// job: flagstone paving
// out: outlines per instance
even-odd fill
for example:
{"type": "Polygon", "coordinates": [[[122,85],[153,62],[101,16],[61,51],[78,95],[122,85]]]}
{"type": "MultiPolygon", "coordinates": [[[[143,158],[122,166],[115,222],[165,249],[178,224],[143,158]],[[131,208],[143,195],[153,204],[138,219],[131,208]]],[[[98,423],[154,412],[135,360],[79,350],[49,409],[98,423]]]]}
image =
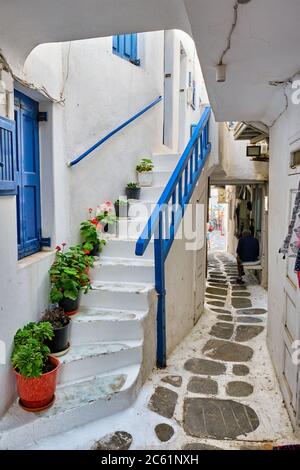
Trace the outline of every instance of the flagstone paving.
{"type": "Polygon", "coordinates": [[[158,438],[161,442],[166,442],[170,440],[174,434],[174,428],[171,426],[165,423],[161,423],[163,424],[160,424],[155,427],[155,431],[158,438]]]}
{"type": "Polygon", "coordinates": [[[205,359],[197,358],[192,358],[185,362],[184,366],[185,370],[198,374],[203,375],[219,375],[223,374],[226,370],[226,365],[222,363],[205,359]]]}
{"type": "Polygon", "coordinates": [[[264,321],[260,318],[252,317],[248,316],[242,317],[243,316],[238,316],[237,318],[237,322],[242,323],[260,323],[264,321]]]}
{"type": "Polygon", "coordinates": [[[251,395],[253,392],[253,386],[250,384],[245,382],[239,381],[232,381],[227,384],[226,391],[227,395],[234,397],[245,397],[251,395]]]}
{"type": "Polygon", "coordinates": [[[240,364],[239,365],[235,364],[232,369],[234,375],[235,374],[237,376],[244,376],[248,375],[250,371],[249,367],[244,365],[240,364]]]}
{"type": "Polygon", "coordinates": [[[172,418],[174,413],[175,408],[178,396],[176,392],[167,388],[163,387],[157,387],[149,402],[149,408],[157,413],[162,416],[168,418],[172,418]]]}
{"type": "Polygon", "coordinates": [[[238,402],[231,400],[222,400],[214,398],[186,398],[184,401],[184,414],[183,423],[184,429],[187,435],[199,438],[230,439],[234,439],[241,435],[254,431],[259,425],[259,420],[255,411],[251,408],[238,402]]]}
{"type": "Polygon", "coordinates": [[[232,306],[235,308],[245,308],[252,307],[252,304],[250,300],[246,298],[238,298],[232,297],[232,306]]]}
{"type": "Polygon", "coordinates": [[[268,312],[264,309],[250,309],[250,308],[248,309],[238,310],[237,313],[239,315],[262,315],[267,313],[268,312]]]}
{"type": "MultiPolygon", "coordinates": [[[[266,345],[266,292],[253,281],[253,274],[247,274],[253,282],[240,286],[229,278],[236,273],[236,266],[229,254],[209,255],[208,277],[219,279],[207,282],[207,295],[217,295],[213,288],[225,290],[223,301],[206,299],[205,311],[192,331],[168,358],[168,367],[163,370],[154,370],[132,407],[79,430],[53,439],[53,448],[66,448],[66,438],[74,449],[74,435],[78,435],[76,448],[111,449],[133,449],[182,450],[261,449],[267,446],[296,442],[287,412],[285,408],[266,345]],[[230,295],[236,292],[248,292],[250,297],[230,295]]],[[[41,443],[37,448],[43,448],[41,443]]]]}
{"type": "Polygon", "coordinates": [[[169,376],[163,377],[162,380],[163,382],[168,383],[176,387],[180,387],[182,384],[182,377],[180,376],[175,375],[171,375],[169,376]]]}

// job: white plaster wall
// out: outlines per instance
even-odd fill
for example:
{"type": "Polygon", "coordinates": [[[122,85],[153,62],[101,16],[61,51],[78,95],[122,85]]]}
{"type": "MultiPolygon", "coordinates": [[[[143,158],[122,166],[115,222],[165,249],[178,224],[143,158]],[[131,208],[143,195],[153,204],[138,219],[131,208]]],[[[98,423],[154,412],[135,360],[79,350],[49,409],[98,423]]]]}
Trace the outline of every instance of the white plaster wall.
{"type": "Polygon", "coordinates": [[[191,135],[191,124],[197,124],[200,118],[203,104],[208,103],[208,99],[203,77],[197,53],[194,42],[191,37],[182,31],[175,30],[165,31],[165,73],[166,75],[164,95],[165,95],[165,118],[164,143],[176,152],[182,153],[191,135]],[[189,74],[191,72],[191,78],[195,81],[196,87],[196,92],[195,109],[188,102],[189,74]],[[181,55],[181,49],[185,52],[181,55]]]}
{"type": "MultiPolygon", "coordinates": [[[[198,249],[187,249],[187,244],[189,244],[188,233],[182,228],[182,224],[178,231],[183,233],[183,238],[175,240],[171,249],[165,265],[166,289],[166,312],[167,346],[167,354],[169,355],[180,342],[190,331],[197,322],[203,311],[206,276],[206,235],[207,193],[207,186],[208,178],[206,169],[201,176],[192,198],[190,204],[202,204],[204,216],[198,221],[197,228],[198,234],[203,243],[198,249]]],[[[187,222],[188,215],[187,212],[182,222],[187,222]]]]}
{"type": "MultiPolygon", "coordinates": [[[[44,95],[33,90],[26,90],[31,97],[39,101],[41,111],[48,111],[48,122],[40,124],[41,165],[41,187],[43,236],[52,238],[52,248],[62,241],[72,243],[78,239],[79,222],[87,216],[87,208],[100,203],[105,199],[116,199],[122,193],[127,182],[135,179],[135,164],[139,157],[166,150],[162,145],[163,104],[159,104],[76,167],[68,169],[66,162],[85,150],[113,128],[134,114],[163,93],[164,67],[164,32],[140,34],[139,48],[141,66],[137,67],[112,54],[112,38],[79,41],[71,44],[48,44],[37,47],[29,56],[22,72],[22,77],[39,88],[45,88],[54,101],[64,99],[64,103],[51,102],[44,95]]],[[[36,321],[47,304],[49,288],[48,270],[53,259],[53,252],[37,254],[17,262],[15,197],[0,197],[0,219],[6,223],[0,234],[1,257],[0,270],[0,340],[6,341],[6,365],[0,365],[0,384],[5,393],[0,394],[0,415],[6,410],[15,394],[15,387],[9,361],[12,341],[15,331],[29,321],[36,321]]],[[[175,279],[186,292],[182,306],[186,313],[183,317],[179,311],[181,291],[172,286],[170,300],[176,308],[171,327],[174,331],[169,349],[173,348],[194,324],[193,314],[195,286],[191,289],[193,279],[190,261],[194,258],[190,253],[186,254],[179,245],[179,257],[183,260],[184,282],[180,279],[175,279]],[[178,323],[179,316],[183,329],[178,323]]],[[[186,130],[200,113],[199,108],[196,114],[187,114],[186,130]]],[[[13,117],[12,94],[10,98],[9,117],[13,117]]],[[[204,276],[202,278],[201,292],[204,293],[204,276]]],[[[6,108],[0,108],[0,114],[4,115],[6,108]]],[[[12,81],[8,76],[9,86],[13,89],[12,81]]],[[[186,35],[182,40],[191,42],[186,35]]],[[[21,91],[26,91],[22,86],[17,85],[21,91]]],[[[205,263],[202,253],[200,258],[205,263]]]]}
{"type": "MultiPolygon", "coordinates": [[[[139,34],[139,57],[141,61],[140,68],[112,53],[112,38],[107,38],[98,40],[80,41],[72,44],[69,60],[69,74],[77,80],[69,80],[66,85],[66,114],[65,125],[66,147],[65,160],[71,160],[83,152],[113,129],[138,112],[163,93],[163,32],[139,34]]],[[[116,135],[76,166],[69,169],[71,185],[71,220],[72,240],[76,239],[80,222],[87,217],[87,208],[101,204],[105,200],[115,200],[125,192],[126,183],[136,180],[135,165],[142,156],[151,155],[162,150],[163,104],[160,103],[116,135]]]]}
{"type": "Polygon", "coordinates": [[[227,228],[227,251],[233,255],[234,256],[236,256],[236,252],[238,240],[235,236],[235,219],[234,217],[236,205],[236,190],[235,186],[226,186],[226,189],[228,192],[230,203],[228,203],[228,207],[227,228]]]}
{"type": "MultiPolygon", "coordinates": [[[[285,311],[285,298],[284,287],[286,283],[287,262],[278,251],[287,235],[290,219],[288,211],[289,203],[289,186],[292,176],[288,175],[294,173],[294,186],[300,179],[300,172],[299,167],[293,171],[289,170],[289,163],[291,147],[289,143],[299,137],[300,127],[300,108],[290,103],[289,108],[270,130],[270,172],[269,195],[269,215],[268,219],[269,233],[268,258],[269,262],[269,289],[268,308],[269,312],[268,331],[268,344],[272,359],[282,390],[285,386],[285,381],[282,373],[284,369],[284,337],[285,311]]],[[[295,424],[295,416],[290,407],[289,400],[285,403],[295,424]]],[[[299,325],[299,319],[295,318],[296,325],[299,325]]],[[[299,401],[299,381],[298,383],[298,403],[299,401]]],[[[298,408],[298,426],[300,411],[298,408]]],[[[299,289],[297,293],[299,303],[299,289]]],[[[290,263],[294,265],[294,259],[290,263]]],[[[300,140],[297,145],[300,146],[300,140]]]]}
{"type": "MultiPolygon", "coordinates": [[[[225,173],[221,178],[226,181],[226,179],[231,180],[258,180],[262,181],[267,180],[268,174],[269,164],[265,162],[254,162],[248,157],[246,157],[246,147],[249,143],[246,141],[238,141],[234,140],[234,131],[228,128],[226,123],[220,123],[219,125],[220,159],[219,164],[225,173]]],[[[218,180],[217,176],[213,180],[218,180]]]]}
{"type": "Polygon", "coordinates": [[[17,329],[29,321],[34,321],[38,319],[40,314],[47,305],[49,282],[48,277],[46,274],[52,261],[52,254],[38,254],[33,256],[30,265],[23,262],[17,262],[16,207],[15,197],[0,197],[0,218],[1,222],[0,239],[1,252],[0,275],[0,339],[6,343],[6,364],[0,366],[0,381],[1,385],[0,404],[0,416],[14,396],[15,390],[15,382],[11,368],[10,363],[11,346],[13,337],[17,329]]]}

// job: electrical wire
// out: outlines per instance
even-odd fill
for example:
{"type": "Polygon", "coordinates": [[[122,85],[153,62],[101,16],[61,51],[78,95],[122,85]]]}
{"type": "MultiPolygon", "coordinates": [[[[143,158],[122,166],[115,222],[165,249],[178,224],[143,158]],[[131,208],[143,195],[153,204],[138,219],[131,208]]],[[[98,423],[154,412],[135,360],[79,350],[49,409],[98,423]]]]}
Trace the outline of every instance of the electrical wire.
{"type": "Polygon", "coordinates": [[[227,46],[224,50],[220,58],[218,65],[223,65],[223,61],[225,56],[227,53],[231,48],[231,46],[232,36],[234,32],[237,25],[238,19],[238,12],[239,4],[236,0],[236,2],[234,6],[234,20],[232,24],[231,28],[227,41],[227,46]]]}
{"type": "Polygon", "coordinates": [[[17,82],[26,87],[36,91],[40,92],[44,95],[52,102],[59,104],[61,104],[65,102],[65,98],[57,99],[53,97],[52,97],[44,86],[40,87],[38,87],[24,79],[21,78],[16,75],[15,74],[12,69],[4,55],[1,49],[0,50],[0,64],[2,64],[3,68],[4,71],[10,74],[13,79],[17,82]]]}

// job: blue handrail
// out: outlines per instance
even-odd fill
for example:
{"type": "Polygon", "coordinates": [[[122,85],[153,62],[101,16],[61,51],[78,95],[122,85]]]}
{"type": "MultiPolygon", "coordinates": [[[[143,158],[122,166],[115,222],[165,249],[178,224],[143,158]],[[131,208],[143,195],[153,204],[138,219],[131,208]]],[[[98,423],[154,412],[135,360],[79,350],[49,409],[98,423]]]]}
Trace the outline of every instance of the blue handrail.
{"type": "Polygon", "coordinates": [[[82,154],[67,164],[69,167],[73,166],[77,164],[92,152],[108,140],[114,135],[130,124],[144,114],[153,107],[164,99],[160,96],[136,114],[119,126],[113,130],[82,154]]]}
{"type": "Polygon", "coordinates": [[[166,322],[165,299],[166,295],[165,284],[165,262],[174,240],[176,233],[184,214],[211,149],[211,145],[209,142],[209,123],[211,112],[211,107],[206,107],[199,122],[195,127],[191,138],[151,215],[143,231],[136,244],[135,255],[142,256],[145,252],[153,235],[154,237],[155,279],[155,285],[158,296],[157,327],[157,366],[163,369],[166,365],[166,322]],[[170,202],[172,205],[172,212],[170,218],[170,202]]]}

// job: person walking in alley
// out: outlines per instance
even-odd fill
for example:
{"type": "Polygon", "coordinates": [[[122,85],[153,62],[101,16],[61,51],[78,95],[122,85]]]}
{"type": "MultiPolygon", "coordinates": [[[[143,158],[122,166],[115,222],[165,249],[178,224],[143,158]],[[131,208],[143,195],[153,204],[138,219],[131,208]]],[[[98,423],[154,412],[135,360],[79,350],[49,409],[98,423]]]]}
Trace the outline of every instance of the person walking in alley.
{"type": "Polygon", "coordinates": [[[243,282],[242,277],[245,275],[243,267],[243,263],[253,263],[258,261],[259,255],[259,243],[257,239],[253,236],[250,230],[243,230],[242,236],[239,240],[237,248],[237,259],[238,273],[239,275],[238,280],[239,284],[243,282]]]}

